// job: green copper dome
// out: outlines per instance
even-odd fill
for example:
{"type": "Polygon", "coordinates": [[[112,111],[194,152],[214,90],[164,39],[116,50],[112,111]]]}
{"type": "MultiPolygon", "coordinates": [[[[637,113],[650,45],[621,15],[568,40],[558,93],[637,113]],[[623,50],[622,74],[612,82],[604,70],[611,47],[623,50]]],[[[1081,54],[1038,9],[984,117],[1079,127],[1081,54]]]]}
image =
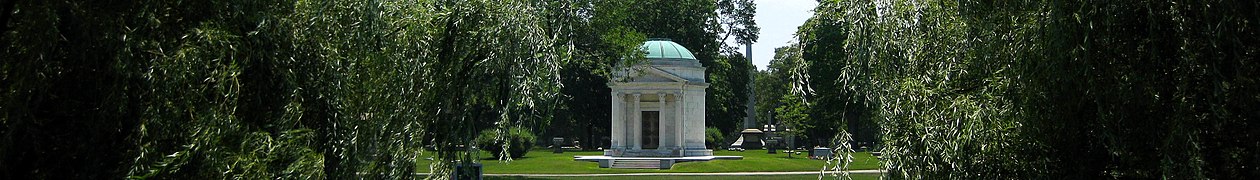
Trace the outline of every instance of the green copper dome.
{"type": "Polygon", "coordinates": [[[666,38],[651,38],[640,46],[646,53],[646,58],[652,65],[659,66],[692,67],[702,67],[702,66],[693,54],[684,47],[666,38]]]}
{"type": "Polygon", "coordinates": [[[651,59],[685,59],[696,60],[695,56],[688,50],[684,47],[668,39],[660,38],[652,38],[645,42],[641,47],[646,53],[647,51],[646,58],[651,59]]]}

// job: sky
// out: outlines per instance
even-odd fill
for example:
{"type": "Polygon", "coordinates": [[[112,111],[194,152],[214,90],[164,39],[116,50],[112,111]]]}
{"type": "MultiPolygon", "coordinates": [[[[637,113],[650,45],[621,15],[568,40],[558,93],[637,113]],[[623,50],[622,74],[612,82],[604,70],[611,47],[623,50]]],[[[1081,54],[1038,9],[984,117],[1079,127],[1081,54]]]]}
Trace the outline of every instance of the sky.
{"type": "MultiPolygon", "coordinates": [[[[757,7],[757,12],[755,18],[756,22],[761,29],[757,43],[753,43],[753,64],[760,70],[765,70],[767,65],[773,57],[775,48],[785,46],[794,38],[794,34],[798,26],[802,25],[808,18],[812,16],[812,9],[818,4],[816,0],[755,0],[757,7]]],[[[739,52],[746,52],[743,45],[736,45],[740,48],[739,52]]]]}

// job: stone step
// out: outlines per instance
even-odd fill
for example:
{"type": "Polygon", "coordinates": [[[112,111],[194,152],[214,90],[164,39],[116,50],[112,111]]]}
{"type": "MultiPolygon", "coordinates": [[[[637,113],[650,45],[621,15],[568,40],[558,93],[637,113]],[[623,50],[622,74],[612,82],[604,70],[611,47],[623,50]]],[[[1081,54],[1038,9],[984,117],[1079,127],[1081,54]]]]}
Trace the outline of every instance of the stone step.
{"type": "Polygon", "coordinates": [[[664,168],[661,167],[663,161],[659,160],[613,160],[610,167],[613,168],[638,169],[668,169],[668,167],[664,168]]]}

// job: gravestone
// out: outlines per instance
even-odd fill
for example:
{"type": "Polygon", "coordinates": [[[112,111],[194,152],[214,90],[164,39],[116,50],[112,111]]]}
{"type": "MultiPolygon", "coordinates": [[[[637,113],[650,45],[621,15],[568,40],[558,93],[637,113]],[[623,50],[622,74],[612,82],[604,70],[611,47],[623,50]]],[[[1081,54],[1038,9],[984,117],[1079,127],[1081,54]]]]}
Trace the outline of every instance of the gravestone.
{"type": "Polygon", "coordinates": [[[762,142],[760,141],[762,136],[765,133],[758,129],[746,129],[741,132],[741,138],[731,146],[736,147],[743,149],[761,149],[763,146],[762,142]]]}
{"type": "Polygon", "coordinates": [[[772,138],[765,140],[766,144],[765,147],[767,148],[768,152],[768,154],[777,154],[777,150],[776,146],[779,140],[772,138]]]}
{"type": "Polygon", "coordinates": [[[553,137],[552,140],[553,153],[558,154],[563,153],[563,146],[564,138],[560,137],[553,137]]]}
{"type": "Polygon", "coordinates": [[[483,173],[482,170],[482,165],[479,163],[458,163],[455,168],[453,174],[452,178],[456,180],[482,180],[483,173]]]}
{"type": "Polygon", "coordinates": [[[831,151],[829,148],[821,147],[817,147],[819,148],[814,148],[812,152],[814,158],[821,159],[826,158],[831,156],[831,151]]]}

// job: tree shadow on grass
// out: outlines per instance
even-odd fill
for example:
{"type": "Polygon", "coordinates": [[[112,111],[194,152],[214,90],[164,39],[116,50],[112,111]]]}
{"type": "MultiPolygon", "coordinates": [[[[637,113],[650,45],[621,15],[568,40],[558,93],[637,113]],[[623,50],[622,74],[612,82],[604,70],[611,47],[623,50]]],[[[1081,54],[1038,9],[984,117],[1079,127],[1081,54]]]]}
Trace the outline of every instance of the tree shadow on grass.
{"type": "MultiPolygon", "coordinates": [[[[496,157],[485,157],[480,159],[480,160],[487,161],[497,161],[500,159],[496,157]]],[[[527,157],[511,158],[513,161],[520,160],[529,159],[532,157],[525,156],[527,157]]]]}
{"type": "Polygon", "coordinates": [[[486,176],[488,177],[484,177],[484,179],[491,180],[553,180],[548,178],[532,177],[512,176],[486,176]]]}

